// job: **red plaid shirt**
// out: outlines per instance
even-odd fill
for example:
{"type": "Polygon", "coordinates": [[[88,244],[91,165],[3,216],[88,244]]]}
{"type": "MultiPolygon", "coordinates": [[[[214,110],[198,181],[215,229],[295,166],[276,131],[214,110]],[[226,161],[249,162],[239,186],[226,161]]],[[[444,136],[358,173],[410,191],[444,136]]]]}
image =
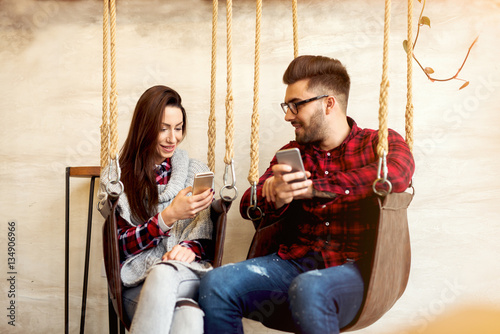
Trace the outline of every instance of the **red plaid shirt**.
{"type": "MultiPolygon", "coordinates": [[[[120,216],[117,217],[118,232],[118,239],[120,250],[121,263],[128,258],[150,248],[155,247],[164,238],[169,236],[169,232],[163,232],[158,221],[160,213],[158,213],[146,222],[136,226],[132,226],[124,219],[120,216]]],[[[157,176],[155,181],[159,184],[167,184],[171,174],[170,163],[170,159],[166,159],[162,164],[157,166],[156,171],[157,176]]],[[[204,248],[201,241],[193,240],[187,241],[182,241],[180,245],[191,249],[196,255],[196,260],[206,259],[204,248]]]]}
{"type": "MultiPolygon", "coordinates": [[[[261,195],[264,181],[273,175],[271,167],[278,162],[274,156],[270,166],[260,178],[257,187],[257,204],[263,212],[266,225],[288,213],[285,229],[287,234],[287,241],[280,245],[278,253],[282,259],[299,259],[311,252],[316,252],[322,255],[325,267],[340,265],[348,261],[356,261],[362,259],[367,253],[366,247],[373,236],[373,227],[361,220],[361,200],[373,195],[372,184],[377,177],[378,165],[377,145],[378,141],[378,131],[359,128],[349,116],[348,121],[351,128],[350,133],[340,146],[330,151],[325,151],[314,145],[301,145],[294,141],[286,145],[282,149],[296,147],[300,149],[305,169],[311,172],[314,190],[336,194],[335,198],[326,199],[319,198],[294,201],[276,210],[273,202],[267,202],[261,195]]],[[[387,156],[388,178],[392,184],[394,192],[402,192],[407,189],[415,168],[412,154],[402,137],[393,130],[388,131],[389,152],[387,156]]],[[[247,219],[247,208],[250,202],[250,189],[248,189],[241,199],[240,214],[247,219]]]]}

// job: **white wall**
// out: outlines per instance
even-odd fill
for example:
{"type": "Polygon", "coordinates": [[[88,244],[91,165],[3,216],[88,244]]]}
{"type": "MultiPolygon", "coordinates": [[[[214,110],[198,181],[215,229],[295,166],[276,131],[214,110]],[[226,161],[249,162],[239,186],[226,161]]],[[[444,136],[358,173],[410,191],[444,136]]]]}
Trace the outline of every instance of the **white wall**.
{"type": "MultiPolygon", "coordinates": [[[[467,88],[459,91],[460,81],[430,82],[416,66],[414,74],[416,196],[409,211],[413,256],[411,277],[405,294],[390,312],[374,325],[359,333],[385,333],[411,327],[420,332],[436,317],[452,309],[471,304],[500,306],[499,226],[500,134],[497,128],[500,121],[500,69],[497,61],[500,36],[500,0],[435,0],[428,1],[425,14],[431,18],[432,28],[423,27],[416,50],[418,59],[435,70],[436,77],[452,76],[460,65],[471,42],[480,35],[460,76],[471,82],[467,88]]],[[[64,327],[64,186],[65,166],[99,165],[99,128],[101,121],[102,1],[58,1],[2,0],[0,4],[0,157],[0,216],[3,222],[0,237],[4,256],[0,279],[1,292],[10,289],[7,261],[7,222],[16,221],[15,299],[3,292],[0,296],[0,332],[19,333],[62,332],[64,327]],[[16,301],[16,327],[7,325],[10,301],[16,301]]],[[[118,75],[120,144],[126,136],[135,102],[145,89],[154,84],[169,84],[181,93],[189,116],[188,137],[182,145],[194,157],[206,161],[207,124],[210,90],[211,0],[142,1],[118,0],[118,75]]],[[[348,112],[362,127],[377,128],[378,95],[381,76],[383,1],[354,0],[348,1],[299,0],[300,54],[324,54],[345,62],[352,78],[352,89],[348,112]]],[[[280,77],[293,56],[290,2],[286,1],[264,1],[261,54],[260,113],[260,174],[264,171],[275,151],[294,137],[291,126],[284,121],[279,106],[285,90],[280,77]]],[[[255,6],[253,1],[233,1],[233,86],[235,102],[235,153],[237,185],[241,194],[248,186],[250,122],[252,103],[255,6]]],[[[71,179],[71,332],[77,332],[81,294],[89,180],[71,179]]],[[[406,37],[406,10],[402,0],[393,2],[390,60],[390,126],[403,133],[406,92],[406,59],[401,43],[406,37]]],[[[106,283],[101,274],[102,254],[100,241],[102,218],[94,213],[88,305],[86,327],[88,333],[107,333],[106,283]]],[[[225,2],[221,1],[219,12],[219,33],[217,95],[217,190],[222,184],[224,147],[225,51],[225,2]]],[[[239,198],[231,209],[224,259],[225,263],[243,260],[252,236],[251,223],[240,218],[238,210],[239,198]]],[[[268,332],[261,325],[247,322],[247,333],[268,332]]],[[[422,5],[415,1],[415,21],[422,5]]]]}

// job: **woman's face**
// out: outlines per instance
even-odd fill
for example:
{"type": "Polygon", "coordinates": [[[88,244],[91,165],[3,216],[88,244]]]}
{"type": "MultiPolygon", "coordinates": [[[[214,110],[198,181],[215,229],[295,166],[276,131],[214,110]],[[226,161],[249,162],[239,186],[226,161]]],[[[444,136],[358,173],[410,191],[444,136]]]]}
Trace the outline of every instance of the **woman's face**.
{"type": "Polygon", "coordinates": [[[171,158],[177,146],[181,141],[183,137],[183,132],[182,128],[183,124],[183,115],[180,108],[172,106],[167,106],[163,112],[161,128],[158,135],[155,162],[158,165],[162,163],[166,158],[171,158]]]}

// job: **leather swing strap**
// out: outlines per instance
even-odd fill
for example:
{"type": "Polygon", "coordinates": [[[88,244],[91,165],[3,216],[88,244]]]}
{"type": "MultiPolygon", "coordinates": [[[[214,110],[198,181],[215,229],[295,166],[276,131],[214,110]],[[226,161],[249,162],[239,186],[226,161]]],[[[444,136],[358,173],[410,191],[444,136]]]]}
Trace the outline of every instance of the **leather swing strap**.
{"type": "Polygon", "coordinates": [[[110,212],[103,225],[103,254],[108,285],[109,297],[117,314],[127,329],[130,328],[130,320],[124,310],[122,298],[122,285],[120,273],[120,259],[117,232],[117,207],[119,196],[118,194],[108,196],[108,204],[110,208],[110,212]]]}

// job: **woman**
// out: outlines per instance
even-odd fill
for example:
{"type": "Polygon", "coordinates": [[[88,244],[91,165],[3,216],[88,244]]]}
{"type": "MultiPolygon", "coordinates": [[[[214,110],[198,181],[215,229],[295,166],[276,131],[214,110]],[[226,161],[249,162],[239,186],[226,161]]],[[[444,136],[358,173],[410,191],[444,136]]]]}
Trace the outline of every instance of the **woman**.
{"type": "MultiPolygon", "coordinates": [[[[177,148],[186,134],[186,115],[179,94],[171,88],[163,86],[154,86],[145,91],[136,105],[128,136],[120,154],[121,180],[124,186],[124,193],[120,196],[118,204],[118,233],[121,261],[121,278],[124,285],[123,300],[125,311],[132,321],[130,333],[203,333],[203,313],[194,301],[197,297],[200,277],[212,268],[208,260],[211,247],[212,225],[209,208],[213,198],[213,189],[209,189],[198,195],[190,195],[195,174],[209,170],[205,164],[189,158],[186,152],[177,148]]],[[[111,178],[107,169],[101,173],[100,197],[102,204],[107,200],[106,186],[111,178]]]]}

